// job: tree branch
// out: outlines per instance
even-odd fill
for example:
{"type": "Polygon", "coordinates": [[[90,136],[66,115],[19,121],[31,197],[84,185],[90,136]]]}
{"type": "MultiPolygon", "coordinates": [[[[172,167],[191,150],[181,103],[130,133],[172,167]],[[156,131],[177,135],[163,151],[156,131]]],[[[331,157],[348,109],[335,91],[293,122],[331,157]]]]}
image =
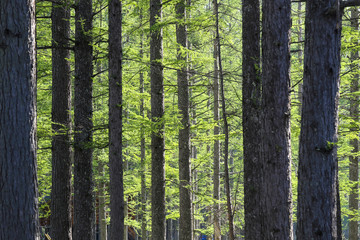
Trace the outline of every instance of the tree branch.
{"type": "Polygon", "coordinates": [[[347,0],[345,1],[341,1],[340,4],[340,8],[342,9],[346,7],[356,6],[360,6],[360,0],[347,0]]]}

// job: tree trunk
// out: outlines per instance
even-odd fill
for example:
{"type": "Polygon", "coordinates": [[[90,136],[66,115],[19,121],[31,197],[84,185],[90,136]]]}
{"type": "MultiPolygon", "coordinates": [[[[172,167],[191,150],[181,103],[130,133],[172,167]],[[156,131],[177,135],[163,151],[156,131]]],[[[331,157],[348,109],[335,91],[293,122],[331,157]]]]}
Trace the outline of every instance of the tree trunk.
{"type": "Polygon", "coordinates": [[[290,61],[289,42],[291,22],[290,16],[291,8],[291,0],[265,0],[263,3],[262,42],[262,108],[263,112],[262,123],[261,165],[262,169],[262,190],[261,205],[263,216],[262,235],[261,239],[293,239],[292,226],[291,158],[290,139],[290,61]]]}
{"type": "Polygon", "coordinates": [[[111,218],[110,227],[110,239],[115,240],[124,238],[124,200],[123,177],[123,166],[122,143],[122,108],[122,42],[122,2],[118,0],[111,0],[109,3],[109,145],[110,191],[110,214],[111,218]]]}
{"type": "Polygon", "coordinates": [[[166,231],[165,227],[166,223],[165,218],[166,214],[165,201],[165,149],[164,126],[164,108],[163,71],[162,58],[163,60],[162,32],[162,28],[157,25],[161,22],[162,14],[162,0],[150,0],[150,60],[151,64],[150,68],[151,90],[151,115],[153,126],[151,136],[152,169],[151,171],[152,175],[151,179],[152,187],[151,201],[152,205],[152,240],[165,240],[166,231]]]}
{"type": "MultiPolygon", "coordinates": [[[[140,158],[141,164],[140,162],[141,168],[141,238],[142,240],[146,240],[147,238],[147,232],[146,228],[147,224],[146,219],[146,203],[147,199],[146,188],[146,164],[145,162],[146,158],[145,133],[145,129],[143,124],[141,124],[140,131],[141,136],[140,143],[140,158]]],[[[144,93],[144,75],[142,71],[140,73],[140,94],[143,95],[144,93]]],[[[140,106],[140,114],[143,120],[145,116],[144,111],[144,99],[142,96],[140,106]]],[[[140,45],[140,59],[143,59],[143,34],[141,34],[140,45]]],[[[142,23],[142,12],[140,18],[142,23]]]]}
{"type": "Polygon", "coordinates": [[[12,1],[0,1],[0,118],[0,223],[0,239],[39,240],[38,207],[38,198],[36,164],[36,61],[35,38],[35,0],[14,0],[12,1]]]}
{"type": "Polygon", "coordinates": [[[92,37],[91,33],[92,27],[92,0],[77,0],[75,8],[75,87],[74,110],[75,133],[74,140],[74,219],[73,238],[77,240],[88,240],[93,238],[94,206],[92,171],[92,130],[93,126],[92,119],[92,75],[93,71],[92,60],[92,37]]]}
{"type": "MultiPolygon", "coordinates": [[[[350,144],[353,148],[352,153],[354,154],[350,156],[349,179],[352,183],[352,187],[349,196],[349,209],[354,213],[350,215],[349,228],[349,240],[358,240],[359,236],[359,227],[357,219],[352,219],[359,211],[359,196],[358,191],[359,169],[358,165],[359,163],[357,154],[359,150],[359,141],[357,137],[350,140],[350,144]]],[[[359,66],[355,63],[359,58],[359,54],[358,50],[354,50],[356,51],[351,52],[351,67],[352,71],[356,71],[352,77],[350,89],[351,93],[357,93],[359,90],[359,74],[357,73],[359,66]]],[[[356,125],[359,121],[359,96],[356,94],[350,95],[350,116],[356,125]]],[[[355,7],[351,9],[351,26],[355,31],[359,31],[359,13],[358,9],[355,7]]],[[[359,127],[352,127],[350,130],[353,132],[359,132],[359,127]]],[[[358,38],[354,37],[353,42],[355,47],[358,45],[358,38]]]]}
{"type": "Polygon", "coordinates": [[[99,223],[100,235],[100,240],[107,240],[107,231],[106,210],[106,192],[105,194],[106,189],[105,178],[105,174],[104,163],[99,160],[98,165],[98,172],[100,179],[98,182],[98,199],[99,207],[98,205],[99,213],[99,220],[98,218],[99,223]]]}
{"type": "Polygon", "coordinates": [[[261,102],[261,87],[260,64],[260,5],[259,0],[243,0],[242,12],[243,14],[243,30],[242,34],[243,38],[243,84],[242,88],[243,100],[243,129],[244,167],[244,184],[245,232],[245,239],[253,240],[261,239],[260,231],[261,227],[261,209],[260,204],[262,191],[261,190],[261,168],[260,153],[258,145],[261,141],[261,124],[260,120],[261,102]]]}
{"type": "Polygon", "coordinates": [[[71,129],[71,88],[70,63],[68,60],[70,57],[69,43],[70,35],[70,9],[69,2],[65,0],[58,3],[52,3],[52,10],[52,68],[52,126],[54,134],[52,141],[52,177],[51,200],[51,230],[50,235],[52,239],[57,239],[72,240],[71,206],[71,170],[72,166],[71,141],[70,133],[71,129]]]}
{"type": "MultiPolygon", "coordinates": [[[[220,240],[221,238],[220,210],[220,139],[215,139],[214,142],[213,168],[213,192],[214,204],[213,208],[214,220],[214,240],[220,240]]],[[[214,101],[214,105],[213,109],[214,115],[214,120],[216,124],[214,127],[214,136],[216,137],[220,134],[220,130],[219,123],[220,125],[219,106],[219,80],[218,57],[218,52],[216,34],[215,32],[214,37],[214,47],[213,51],[214,63],[213,89],[214,101]]],[[[213,16],[217,14],[214,2],[213,12],[213,16]]]]}
{"type": "Polygon", "coordinates": [[[234,234],[233,215],[231,203],[230,181],[229,176],[228,156],[229,154],[228,146],[229,144],[229,129],[227,119],[226,110],[226,106],[224,90],[224,81],[222,68],[221,49],[220,41],[219,26],[219,13],[217,0],[214,0],[214,5],[215,19],[216,21],[215,26],[216,30],[215,39],[215,47],[217,50],[217,54],[218,70],[219,70],[218,74],[220,81],[220,90],[222,107],[223,125],[223,132],[225,137],[224,146],[224,162],[225,182],[226,202],[228,219],[229,229],[229,239],[234,240],[235,238],[234,234]]]}
{"type": "Polygon", "coordinates": [[[328,1],[308,1],[306,5],[304,70],[302,115],[299,158],[298,209],[297,239],[337,239],[338,233],[337,220],[338,216],[337,189],[337,150],[336,146],[337,138],[338,116],[339,81],[341,26],[341,13],[339,7],[339,1],[328,1]]]}
{"type": "Polygon", "coordinates": [[[180,212],[179,227],[179,240],[192,240],[192,217],[191,188],[190,181],[191,177],[190,170],[191,172],[190,153],[190,129],[189,106],[189,80],[187,70],[188,70],[187,63],[187,53],[183,54],[187,49],[187,35],[185,22],[186,14],[186,0],[182,0],[176,4],[176,17],[179,21],[176,26],[176,38],[178,46],[177,53],[177,60],[181,63],[181,68],[177,70],[178,92],[178,106],[181,117],[181,127],[179,131],[179,186],[180,204],[179,208],[180,212]]]}

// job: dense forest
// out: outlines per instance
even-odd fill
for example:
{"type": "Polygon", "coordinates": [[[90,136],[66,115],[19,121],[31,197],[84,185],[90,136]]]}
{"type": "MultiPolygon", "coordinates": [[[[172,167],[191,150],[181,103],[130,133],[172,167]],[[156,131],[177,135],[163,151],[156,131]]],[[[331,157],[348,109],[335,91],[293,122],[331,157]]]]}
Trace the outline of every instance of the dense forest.
{"type": "Polygon", "coordinates": [[[360,239],[359,228],[359,95],[360,61],[359,0],[241,0],[0,0],[0,240],[72,240],[145,240],[252,239],[257,240],[360,239]]]}

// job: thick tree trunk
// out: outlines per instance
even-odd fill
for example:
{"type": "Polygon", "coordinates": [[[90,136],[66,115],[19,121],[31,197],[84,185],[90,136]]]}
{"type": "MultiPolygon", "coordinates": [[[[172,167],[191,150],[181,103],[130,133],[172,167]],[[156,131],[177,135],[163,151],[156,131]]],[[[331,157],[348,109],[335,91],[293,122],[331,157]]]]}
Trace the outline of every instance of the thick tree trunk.
{"type": "Polygon", "coordinates": [[[39,240],[37,179],[36,168],[36,61],[35,38],[35,0],[13,0],[11,1],[0,1],[0,118],[0,223],[0,239],[39,240]]]}
{"type": "Polygon", "coordinates": [[[164,108],[163,69],[162,61],[163,57],[162,32],[162,28],[157,25],[161,22],[162,14],[162,0],[150,0],[150,60],[151,64],[150,68],[151,88],[151,115],[153,126],[151,137],[152,167],[151,171],[152,175],[151,181],[152,185],[151,187],[152,191],[151,197],[152,209],[152,239],[161,240],[165,240],[166,231],[165,227],[166,223],[165,218],[166,214],[165,201],[165,149],[164,126],[164,108]]]}
{"type": "Polygon", "coordinates": [[[190,129],[189,106],[189,80],[187,70],[188,70],[187,63],[187,54],[184,54],[184,49],[186,52],[187,44],[187,35],[185,22],[186,14],[186,0],[182,0],[176,4],[176,16],[179,21],[176,27],[176,38],[178,46],[177,55],[177,59],[181,64],[181,69],[177,70],[178,92],[178,106],[181,117],[181,127],[179,131],[179,186],[180,204],[179,208],[180,212],[179,225],[179,240],[192,240],[192,209],[190,181],[191,177],[190,148],[190,129]]]}
{"type": "Polygon", "coordinates": [[[262,43],[262,108],[263,112],[262,121],[262,147],[261,151],[262,183],[262,189],[261,206],[263,213],[262,235],[261,239],[292,239],[292,212],[291,169],[290,128],[290,63],[289,38],[291,23],[290,15],[291,9],[291,0],[263,0],[262,43]]]}
{"type": "Polygon", "coordinates": [[[341,13],[339,7],[339,1],[328,1],[308,1],[306,5],[304,70],[302,115],[299,158],[298,211],[297,239],[338,239],[338,220],[337,185],[337,150],[336,146],[337,138],[338,116],[339,81],[341,26],[341,13]]]}
{"type": "Polygon", "coordinates": [[[74,109],[75,134],[74,139],[74,219],[73,238],[77,240],[88,240],[93,238],[94,208],[94,204],[92,160],[93,149],[92,148],[92,130],[93,126],[92,119],[92,75],[93,71],[92,58],[92,37],[91,33],[92,27],[92,0],[77,0],[75,8],[75,86],[74,109]]]}
{"type": "Polygon", "coordinates": [[[64,0],[58,3],[53,3],[52,8],[52,51],[52,119],[53,124],[52,126],[54,134],[52,142],[52,177],[51,200],[51,230],[50,235],[52,239],[72,240],[71,206],[71,170],[72,166],[71,141],[70,133],[71,127],[71,88],[70,63],[68,60],[70,57],[69,43],[70,35],[70,1],[64,0]]]}
{"type": "Polygon", "coordinates": [[[242,34],[243,38],[243,83],[242,87],[243,101],[243,119],[244,171],[244,188],[245,194],[244,198],[245,218],[245,239],[252,240],[261,239],[261,210],[260,203],[262,191],[261,190],[261,168],[260,153],[258,145],[261,141],[261,124],[260,120],[261,102],[261,87],[260,64],[260,4],[258,0],[243,0],[242,12],[243,14],[243,30],[242,34]]]}
{"type": "Polygon", "coordinates": [[[113,240],[123,239],[124,235],[124,200],[123,177],[123,166],[122,143],[122,108],[122,31],[122,2],[118,0],[111,0],[109,3],[109,147],[110,181],[110,214],[111,218],[110,233],[110,239],[113,240]]]}
{"type": "MultiPolygon", "coordinates": [[[[351,139],[350,143],[353,148],[352,153],[354,154],[350,157],[349,176],[349,180],[353,183],[349,196],[349,209],[355,213],[350,215],[349,228],[349,240],[359,240],[359,229],[358,221],[354,219],[350,219],[359,212],[359,196],[358,192],[359,168],[359,162],[357,154],[359,150],[359,140],[357,136],[355,139],[351,139]]],[[[351,69],[356,72],[352,77],[350,89],[350,92],[355,94],[350,96],[350,116],[355,123],[356,124],[359,120],[359,96],[356,94],[359,90],[359,74],[357,73],[359,65],[355,63],[359,58],[359,54],[358,50],[351,52],[351,69]]],[[[359,10],[355,7],[351,9],[351,26],[355,31],[359,31],[359,10]]],[[[359,132],[359,127],[353,127],[349,130],[356,132],[359,132]]],[[[358,44],[358,37],[352,40],[356,47],[358,44]]]]}

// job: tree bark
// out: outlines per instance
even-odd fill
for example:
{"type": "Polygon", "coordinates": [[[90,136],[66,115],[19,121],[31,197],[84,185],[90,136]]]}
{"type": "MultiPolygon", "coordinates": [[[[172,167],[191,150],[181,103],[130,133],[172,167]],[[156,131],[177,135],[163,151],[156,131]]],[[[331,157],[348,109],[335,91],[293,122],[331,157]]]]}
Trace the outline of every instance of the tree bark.
{"type": "Polygon", "coordinates": [[[124,200],[123,177],[123,166],[122,143],[122,111],[123,107],[122,94],[122,8],[122,2],[118,0],[111,0],[109,3],[109,153],[110,175],[110,214],[111,218],[110,235],[110,239],[116,240],[124,238],[124,200]]]}
{"type": "Polygon", "coordinates": [[[36,60],[35,37],[35,0],[13,0],[11,1],[0,1],[0,118],[0,201],[1,205],[0,212],[0,239],[39,240],[38,205],[38,195],[36,167],[36,60]]]}
{"type": "MultiPolygon", "coordinates": [[[[354,214],[350,214],[349,229],[349,240],[359,240],[359,229],[358,220],[352,219],[359,211],[359,196],[358,192],[359,168],[358,166],[359,164],[358,156],[356,155],[359,151],[359,142],[358,137],[350,140],[350,144],[353,148],[352,153],[353,155],[350,156],[349,179],[352,184],[351,190],[349,196],[349,208],[354,214]]],[[[352,76],[350,92],[354,94],[350,96],[350,116],[354,122],[355,126],[350,129],[353,132],[359,132],[359,128],[355,127],[359,120],[359,96],[356,94],[359,90],[359,74],[357,73],[359,66],[359,65],[355,63],[359,58],[359,54],[358,50],[351,52],[350,60],[352,61],[350,68],[357,72],[352,76]]],[[[351,9],[351,26],[355,32],[359,30],[359,10],[355,7],[351,9]]],[[[356,47],[358,44],[358,38],[351,39],[356,47]]]]}
{"type": "Polygon", "coordinates": [[[180,201],[179,208],[180,212],[179,225],[179,240],[192,240],[193,231],[192,230],[192,215],[191,186],[190,184],[191,180],[190,145],[190,128],[189,105],[189,82],[187,62],[187,53],[185,52],[187,48],[187,34],[185,22],[186,14],[186,0],[180,0],[176,5],[176,17],[179,21],[176,26],[176,38],[178,46],[177,53],[177,59],[181,65],[180,69],[177,71],[178,93],[178,106],[181,117],[181,127],[179,131],[179,189],[180,201]]]}
{"type": "Polygon", "coordinates": [[[152,189],[151,199],[152,207],[152,239],[165,240],[166,234],[165,224],[166,226],[165,189],[165,149],[164,126],[164,108],[163,69],[162,61],[163,57],[163,42],[162,29],[159,25],[162,18],[162,0],[150,0],[150,60],[151,64],[150,68],[151,90],[151,115],[153,126],[152,125],[151,142],[152,164],[151,190],[152,189]]]}
{"type": "Polygon", "coordinates": [[[51,215],[50,219],[51,225],[51,230],[50,235],[52,239],[72,240],[71,206],[71,170],[72,166],[71,141],[70,133],[71,129],[71,84],[70,63],[68,60],[70,57],[69,43],[70,35],[70,1],[64,0],[63,1],[52,4],[52,78],[52,127],[54,134],[52,141],[52,177],[51,200],[51,215]]]}
{"type": "Polygon", "coordinates": [[[99,220],[100,239],[103,240],[107,240],[107,231],[106,210],[106,195],[105,190],[106,192],[105,174],[104,163],[100,160],[98,160],[98,172],[100,179],[99,181],[98,179],[98,201],[99,205],[98,207],[99,215],[99,220]]]}
{"type": "MultiPolygon", "coordinates": [[[[146,219],[146,204],[147,200],[146,181],[146,155],[145,128],[143,124],[141,124],[140,131],[141,138],[140,141],[140,155],[141,175],[141,238],[142,240],[146,240],[147,238],[147,232],[146,228],[147,224],[146,219]]],[[[144,75],[142,70],[139,77],[140,79],[140,94],[143,95],[144,93],[144,75]]],[[[145,118],[144,103],[144,98],[141,98],[140,109],[140,114],[143,119],[145,118]]],[[[143,34],[142,32],[140,39],[140,58],[143,59],[143,34]]],[[[142,11],[140,17],[142,23],[142,11]]]]}
{"type": "Polygon", "coordinates": [[[244,159],[244,184],[245,232],[245,239],[253,240],[261,239],[260,231],[261,227],[261,209],[260,204],[262,191],[261,190],[261,168],[260,153],[258,145],[261,141],[261,124],[260,120],[261,102],[261,87],[260,64],[260,4],[258,0],[243,0],[242,12],[243,14],[243,30],[242,34],[243,40],[243,83],[242,87],[243,101],[243,137],[244,159]]]}
{"type": "Polygon", "coordinates": [[[225,137],[224,146],[224,162],[225,182],[226,202],[228,219],[229,229],[229,236],[228,234],[230,240],[234,240],[235,238],[234,232],[233,215],[231,201],[230,182],[229,173],[228,158],[229,152],[228,148],[229,142],[229,128],[227,120],[226,107],[224,88],[224,80],[222,68],[221,49],[220,41],[219,24],[219,15],[218,4],[217,0],[214,0],[215,24],[216,31],[215,38],[215,46],[217,50],[218,74],[220,81],[220,91],[222,108],[223,124],[223,132],[225,137]]]}
{"type": "Polygon", "coordinates": [[[339,86],[340,52],[341,28],[341,20],[340,1],[308,1],[306,5],[305,34],[305,45],[303,93],[302,118],[300,140],[298,184],[298,214],[297,239],[338,239],[338,217],[337,188],[337,149],[336,145],[337,139],[339,86]]]}
{"type": "Polygon", "coordinates": [[[92,127],[93,129],[92,114],[93,110],[92,103],[92,76],[93,72],[92,57],[92,0],[77,0],[75,7],[75,86],[74,109],[75,134],[74,137],[74,219],[73,238],[77,240],[85,239],[88,240],[93,238],[94,208],[94,204],[92,158],[93,153],[92,144],[92,127]]]}
{"type": "Polygon", "coordinates": [[[263,113],[262,120],[262,141],[261,145],[262,189],[261,206],[263,213],[262,235],[261,239],[292,239],[292,213],[291,170],[290,127],[290,63],[289,38],[291,23],[290,15],[291,9],[291,0],[263,0],[262,41],[262,109],[263,113]]]}
{"type": "MultiPolygon", "coordinates": [[[[214,220],[214,240],[220,240],[221,238],[220,207],[220,140],[217,138],[214,142],[213,168],[213,192],[214,204],[213,208],[214,220]]],[[[214,127],[214,135],[215,137],[220,135],[220,126],[219,128],[220,121],[219,108],[220,110],[219,103],[220,103],[219,96],[219,80],[218,57],[218,52],[216,34],[215,30],[214,39],[214,50],[213,48],[214,68],[213,85],[214,105],[213,109],[214,117],[214,121],[216,124],[214,127]]],[[[214,0],[213,1],[214,5],[213,10],[213,15],[216,16],[216,12],[214,0]]]]}

